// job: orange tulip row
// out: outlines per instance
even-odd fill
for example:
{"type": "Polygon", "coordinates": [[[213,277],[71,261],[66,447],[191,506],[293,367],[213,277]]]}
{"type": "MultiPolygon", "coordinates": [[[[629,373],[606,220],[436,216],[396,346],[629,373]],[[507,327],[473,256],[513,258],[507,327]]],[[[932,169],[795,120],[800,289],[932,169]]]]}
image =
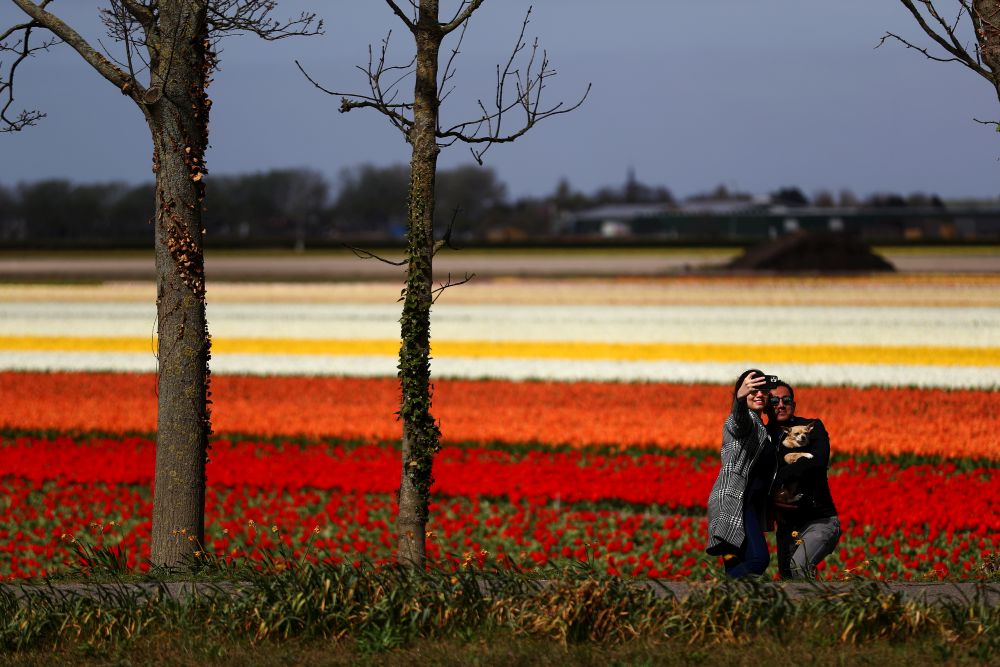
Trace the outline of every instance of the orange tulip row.
{"type": "MultiPolygon", "coordinates": [[[[627,445],[716,449],[720,443],[722,422],[730,407],[730,387],[698,384],[438,380],[435,384],[433,415],[440,420],[445,441],[567,444],[575,446],[627,445]]],[[[909,454],[1000,459],[1000,393],[974,390],[802,387],[797,394],[799,415],[823,418],[836,453],[909,454]]],[[[217,376],[212,379],[213,405],[212,423],[216,433],[232,433],[379,440],[397,439],[402,429],[395,416],[400,394],[395,379],[217,376]]],[[[0,428],[38,430],[43,429],[149,433],[155,429],[155,376],[149,374],[0,372],[0,428]]]]}

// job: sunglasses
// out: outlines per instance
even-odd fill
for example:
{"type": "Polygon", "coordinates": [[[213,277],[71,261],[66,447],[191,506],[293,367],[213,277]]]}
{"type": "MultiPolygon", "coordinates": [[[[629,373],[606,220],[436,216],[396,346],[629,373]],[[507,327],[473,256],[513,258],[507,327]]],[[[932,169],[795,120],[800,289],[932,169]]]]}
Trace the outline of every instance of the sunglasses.
{"type": "Polygon", "coordinates": [[[790,406],[794,404],[794,400],[789,396],[778,397],[773,395],[769,400],[769,404],[776,406],[780,404],[790,406]]]}

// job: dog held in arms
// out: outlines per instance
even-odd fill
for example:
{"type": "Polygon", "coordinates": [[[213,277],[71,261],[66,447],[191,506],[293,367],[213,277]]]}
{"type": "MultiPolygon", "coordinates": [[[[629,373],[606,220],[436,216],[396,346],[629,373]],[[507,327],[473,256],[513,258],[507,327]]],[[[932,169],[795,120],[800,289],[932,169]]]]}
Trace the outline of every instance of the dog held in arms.
{"type": "MultiPolygon", "coordinates": [[[[807,424],[782,427],[785,436],[782,442],[782,447],[790,449],[800,449],[806,446],[809,440],[809,435],[815,424],[811,422],[807,424]]],[[[797,483],[779,488],[774,496],[775,502],[790,504],[794,503],[802,498],[802,494],[796,492],[797,483]]],[[[791,452],[784,455],[784,461],[788,464],[793,464],[797,461],[807,458],[813,458],[813,454],[806,452],[791,452]]]]}

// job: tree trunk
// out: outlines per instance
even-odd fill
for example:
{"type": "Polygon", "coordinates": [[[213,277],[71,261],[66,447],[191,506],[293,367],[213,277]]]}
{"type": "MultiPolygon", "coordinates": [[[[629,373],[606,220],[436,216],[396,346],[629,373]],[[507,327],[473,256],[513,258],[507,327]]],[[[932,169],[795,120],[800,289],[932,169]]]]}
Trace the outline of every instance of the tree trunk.
{"type": "Polygon", "coordinates": [[[408,197],[407,248],[408,269],[401,325],[401,342],[399,372],[402,394],[400,415],[402,420],[402,470],[397,519],[398,560],[418,568],[424,568],[426,557],[426,530],[433,457],[439,448],[440,432],[430,411],[432,390],[430,382],[430,312],[432,300],[433,225],[436,167],[439,150],[435,136],[438,119],[438,99],[437,90],[438,56],[443,34],[438,22],[438,1],[422,0],[416,33],[416,73],[413,124],[408,136],[412,149],[408,197]]]}
{"type": "Polygon", "coordinates": [[[996,0],[974,0],[973,7],[975,14],[975,21],[977,28],[977,38],[983,63],[990,69],[995,90],[999,101],[1000,99],[1000,3],[996,0]]]}
{"type": "Polygon", "coordinates": [[[210,340],[206,321],[202,215],[204,156],[207,143],[209,101],[205,91],[214,62],[207,40],[206,2],[162,2],[156,33],[149,38],[152,74],[144,111],[153,139],[156,180],[155,249],[157,283],[158,351],[158,412],[151,559],[154,565],[176,565],[202,547],[204,534],[205,469],[210,432],[209,375],[210,340]]]}

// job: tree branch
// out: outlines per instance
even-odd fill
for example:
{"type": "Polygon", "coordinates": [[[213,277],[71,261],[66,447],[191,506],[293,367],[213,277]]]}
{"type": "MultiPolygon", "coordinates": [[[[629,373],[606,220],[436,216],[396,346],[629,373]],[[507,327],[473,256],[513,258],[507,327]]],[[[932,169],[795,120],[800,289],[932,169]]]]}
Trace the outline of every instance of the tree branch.
{"type": "MultiPolygon", "coordinates": [[[[928,48],[919,46],[892,32],[887,32],[880,40],[876,48],[882,47],[887,40],[896,40],[908,49],[916,50],[930,60],[943,63],[952,62],[959,62],[968,67],[969,65],[967,61],[954,57],[943,58],[932,54],[928,48]]],[[[983,73],[986,71],[977,64],[974,68],[980,75],[989,76],[983,73]]]]}
{"type": "Polygon", "coordinates": [[[117,0],[139,24],[144,27],[151,26],[156,18],[152,8],[136,0],[117,0]]]}
{"type": "Polygon", "coordinates": [[[466,273],[463,279],[454,283],[451,277],[451,273],[449,272],[446,282],[441,284],[436,288],[431,291],[432,297],[431,303],[434,304],[440,296],[446,289],[467,283],[475,277],[476,273],[466,273]]]}
{"type": "Polygon", "coordinates": [[[33,28],[40,26],[33,21],[27,23],[14,26],[0,35],[0,53],[7,51],[17,54],[14,62],[10,65],[9,72],[5,81],[0,71],[0,96],[6,95],[6,101],[0,109],[0,133],[19,131],[27,127],[32,126],[47,115],[37,110],[22,110],[16,117],[11,118],[7,115],[14,101],[14,82],[17,70],[21,63],[36,52],[46,50],[57,43],[58,39],[48,40],[36,46],[31,46],[31,35],[33,28]],[[8,46],[3,42],[18,32],[24,33],[12,46],[8,46]]]}
{"type": "Polygon", "coordinates": [[[298,17],[283,21],[275,20],[269,16],[277,6],[276,0],[212,0],[208,5],[208,22],[210,30],[216,38],[229,34],[250,33],[270,42],[293,36],[311,36],[323,33],[323,21],[313,12],[301,12],[298,17]]]}
{"type": "Polygon", "coordinates": [[[455,250],[461,250],[452,244],[452,237],[456,221],[461,209],[457,208],[454,209],[452,217],[446,230],[442,238],[436,242],[434,244],[432,248],[432,256],[434,256],[441,250],[447,247],[448,249],[455,250]]]}
{"type": "Polygon", "coordinates": [[[449,57],[442,72],[442,77],[438,87],[439,95],[438,103],[440,106],[453,90],[448,90],[442,94],[441,93],[446,87],[449,80],[454,76],[456,72],[453,67],[454,60],[458,55],[466,33],[468,22],[463,24],[458,40],[449,57]]]}
{"type": "MultiPolygon", "coordinates": [[[[541,95],[547,79],[557,74],[550,66],[546,52],[542,51],[541,60],[536,71],[539,47],[537,38],[533,43],[523,71],[515,66],[518,57],[527,47],[525,35],[532,10],[530,6],[525,14],[517,39],[508,59],[502,66],[497,66],[495,93],[492,110],[488,110],[484,102],[479,100],[478,105],[482,113],[478,118],[456,124],[446,129],[437,128],[436,138],[446,140],[440,145],[447,146],[459,141],[469,144],[485,145],[480,151],[469,146],[474,159],[481,165],[486,151],[494,144],[511,142],[523,135],[543,119],[575,110],[583,103],[589,94],[590,86],[576,103],[566,108],[562,102],[546,109],[541,108],[541,95]],[[520,128],[506,133],[503,129],[505,115],[517,107],[523,109],[524,117],[520,128]],[[508,97],[508,85],[512,80],[516,92],[512,98],[508,97]]],[[[450,76],[450,70],[446,69],[445,75],[450,76]]],[[[450,69],[452,60],[447,62],[450,69]]],[[[466,10],[473,8],[471,3],[466,10]]]]}
{"type": "Polygon", "coordinates": [[[413,103],[395,103],[400,83],[412,74],[415,58],[405,65],[390,66],[386,64],[388,47],[391,36],[391,30],[382,42],[380,54],[377,60],[370,44],[367,68],[358,66],[359,70],[365,73],[368,80],[370,94],[351,93],[343,93],[330,90],[319,84],[307,73],[299,62],[295,61],[298,68],[315,87],[328,94],[341,97],[340,113],[345,113],[358,108],[372,108],[386,116],[394,126],[406,136],[413,123],[411,118],[402,113],[413,108],[413,103]],[[398,78],[391,81],[387,86],[383,85],[383,79],[389,73],[401,72],[398,78]]]}
{"type": "MultiPolygon", "coordinates": [[[[440,146],[448,146],[458,141],[484,146],[480,149],[470,148],[473,156],[481,166],[485,152],[494,144],[511,142],[523,135],[543,119],[572,111],[580,107],[588,96],[591,89],[590,83],[580,99],[568,107],[560,102],[548,108],[542,108],[542,93],[549,78],[556,75],[556,71],[550,68],[547,55],[543,50],[536,69],[539,52],[538,39],[534,40],[524,71],[514,66],[519,57],[527,48],[525,35],[532,11],[530,6],[525,14],[514,48],[505,64],[497,66],[495,97],[491,110],[479,99],[478,104],[482,112],[479,117],[442,129],[440,125],[434,130],[440,146]],[[515,131],[504,131],[504,117],[519,106],[525,112],[522,123],[515,131]],[[515,89],[514,96],[507,94],[512,81],[515,89]]],[[[359,67],[368,77],[370,94],[337,93],[319,85],[296,63],[310,82],[325,93],[342,97],[340,111],[345,112],[359,108],[372,108],[384,114],[406,137],[414,122],[404,113],[413,109],[412,103],[394,103],[400,81],[412,74],[413,59],[404,67],[386,67],[386,61],[390,33],[382,42],[381,55],[376,59],[370,45],[368,68],[359,67]],[[382,84],[387,72],[401,70],[405,73],[386,87],[382,84]]],[[[440,26],[443,33],[449,33],[461,27],[461,33],[443,68],[438,93],[438,106],[453,92],[446,86],[455,74],[455,60],[460,52],[468,22],[473,14],[486,0],[463,0],[451,21],[440,26]]],[[[395,0],[386,0],[395,13],[413,30],[416,23],[407,18],[395,0]]],[[[411,0],[413,8],[418,6],[411,0]]]]}
{"type": "Polygon", "coordinates": [[[407,259],[396,261],[387,259],[376,254],[370,251],[355,247],[345,243],[344,246],[351,250],[356,256],[362,259],[374,259],[390,265],[400,267],[406,265],[408,261],[407,259]]]}
{"type": "MultiPolygon", "coordinates": [[[[924,6],[928,14],[940,27],[942,34],[930,24],[913,0],[900,0],[926,35],[953,57],[943,58],[934,56],[925,48],[917,46],[893,33],[887,33],[880,41],[878,46],[882,46],[887,39],[895,39],[907,47],[916,50],[929,59],[940,62],[958,62],[993,83],[994,81],[992,73],[981,66],[978,56],[973,57],[965,46],[961,44],[956,34],[957,23],[963,12],[961,9],[954,25],[948,24],[941,16],[934,6],[931,0],[916,0],[924,6]]],[[[972,17],[972,14],[966,0],[960,0],[964,10],[972,17]]]]}
{"type": "MultiPolygon", "coordinates": [[[[415,30],[416,26],[415,22],[406,16],[405,14],[399,6],[394,0],[385,0],[388,5],[393,12],[407,27],[411,32],[415,30]]],[[[416,7],[411,0],[411,5],[416,7]]]]}
{"type": "MultiPolygon", "coordinates": [[[[145,44],[143,32],[149,24],[143,24],[136,17],[137,12],[142,15],[148,20],[152,22],[152,13],[146,8],[130,0],[126,4],[125,0],[112,0],[110,9],[100,9],[102,20],[109,34],[116,40],[124,43],[126,62],[123,63],[113,57],[109,50],[100,42],[108,58],[117,65],[125,68],[133,82],[136,80],[136,72],[133,62],[133,51],[138,56],[144,67],[148,69],[148,64],[142,56],[137,46],[145,44]],[[145,14],[140,10],[146,10],[145,14]]],[[[129,94],[129,89],[123,88],[123,94],[129,94]]],[[[125,85],[130,88],[130,84],[125,85]]]]}
{"type": "Polygon", "coordinates": [[[345,113],[358,108],[373,108],[389,118],[393,125],[401,129],[409,126],[413,122],[408,118],[393,109],[411,109],[413,104],[389,104],[377,98],[354,93],[342,93],[330,90],[321,85],[308,74],[300,63],[296,59],[295,64],[309,82],[324,93],[334,96],[341,96],[340,112],[345,113]]]}
{"type": "Polygon", "coordinates": [[[117,67],[89,44],[83,37],[67,24],[53,14],[45,11],[44,7],[48,1],[38,4],[27,0],[11,0],[40,26],[48,30],[79,53],[84,59],[89,64],[106,79],[120,89],[124,88],[126,83],[130,82],[130,76],[117,67]]]}
{"type": "MultiPolygon", "coordinates": [[[[479,118],[457,124],[437,133],[438,138],[470,144],[486,144],[482,150],[470,149],[475,160],[481,165],[484,153],[494,144],[511,142],[522,136],[545,118],[568,113],[580,107],[586,99],[591,89],[590,83],[580,99],[567,108],[562,101],[547,109],[541,108],[541,95],[547,79],[556,74],[555,70],[550,69],[547,54],[543,51],[542,59],[537,73],[532,74],[538,47],[537,39],[532,48],[532,53],[522,78],[519,70],[513,70],[513,56],[502,71],[498,68],[495,110],[488,111],[481,99],[478,104],[483,113],[479,118]],[[520,127],[512,132],[502,133],[501,128],[504,115],[516,107],[522,107],[525,116],[520,127]],[[505,101],[505,80],[515,78],[516,94],[512,100],[505,101]],[[487,129],[484,135],[479,134],[484,125],[487,129]]],[[[514,53],[520,52],[525,46],[520,37],[514,53]]]]}
{"type": "MultiPolygon", "coordinates": [[[[40,27],[40,23],[31,22],[15,25],[5,31],[4,33],[0,34],[0,46],[6,40],[16,33],[35,27],[40,27]]],[[[11,47],[7,47],[3,50],[15,50],[11,47]]]]}
{"type": "Polygon", "coordinates": [[[955,33],[958,23],[964,11],[963,4],[966,0],[959,0],[960,9],[954,23],[950,23],[945,20],[937,10],[933,3],[933,0],[919,0],[920,3],[924,5],[927,13],[938,25],[943,32],[943,38],[947,36],[947,40],[955,49],[964,50],[965,48],[957,38],[955,33]]]}
{"type": "Polygon", "coordinates": [[[463,2],[459,7],[451,21],[442,25],[441,29],[444,35],[448,34],[470,19],[471,15],[482,5],[485,0],[463,0],[463,2]]]}

